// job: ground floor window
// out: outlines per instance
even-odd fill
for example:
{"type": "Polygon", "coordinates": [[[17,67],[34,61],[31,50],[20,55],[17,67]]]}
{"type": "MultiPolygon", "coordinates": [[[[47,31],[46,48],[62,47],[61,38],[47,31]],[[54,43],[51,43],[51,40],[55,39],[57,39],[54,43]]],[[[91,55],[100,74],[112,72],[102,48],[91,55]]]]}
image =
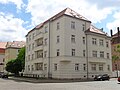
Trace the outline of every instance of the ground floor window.
{"type": "Polygon", "coordinates": [[[99,64],[99,71],[103,71],[103,64],[99,64]]]}
{"type": "Polygon", "coordinates": [[[35,63],[35,70],[43,70],[43,63],[35,63]]]}
{"type": "Polygon", "coordinates": [[[79,69],[79,64],[77,64],[79,63],[75,64],[75,71],[78,71],[79,69]]]}
{"type": "Polygon", "coordinates": [[[54,64],[54,71],[58,71],[56,70],[58,69],[57,64],[54,64]]]}
{"type": "Polygon", "coordinates": [[[96,71],[96,64],[91,64],[91,69],[92,71],[96,71]]]}

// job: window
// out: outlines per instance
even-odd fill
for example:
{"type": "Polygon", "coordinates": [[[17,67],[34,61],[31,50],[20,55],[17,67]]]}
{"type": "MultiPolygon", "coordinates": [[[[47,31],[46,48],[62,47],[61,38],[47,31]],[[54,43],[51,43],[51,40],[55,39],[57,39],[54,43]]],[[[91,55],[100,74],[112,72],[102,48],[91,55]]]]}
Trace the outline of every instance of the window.
{"type": "Polygon", "coordinates": [[[34,58],[34,54],[32,54],[32,61],[34,58]]]}
{"type": "Polygon", "coordinates": [[[5,62],[5,58],[3,58],[3,62],[5,62]]]}
{"type": "Polygon", "coordinates": [[[99,41],[99,45],[101,46],[105,46],[104,45],[103,41],[104,42],[101,38],[99,41]]]}
{"type": "Polygon", "coordinates": [[[95,71],[96,71],[96,64],[92,64],[91,67],[92,70],[95,71]]]}
{"type": "Polygon", "coordinates": [[[33,72],[34,69],[34,66],[32,64],[31,68],[33,72]]]}
{"type": "Polygon", "coordinates": [[[45,38],[45,39],[44,42],[45,40],[45,45],[47,45],[47,38],[45,38]]]}
{"type": "Polygon", "coordinates": [[[60,51],[61,50],[57,49],[57,56],[60,56],[60,51]]]}
{"type": "Polygon", "coordinates": [[[72,49],[72,56],[75,56],[75,49],[72,49]]]}
{"type": "Polygon", "coordinates": [[[28,38],[26,38],[26,42],[28,42],[28,38]]]}
{"type": "Polygon", "coordinates": [[[75,35],[71,35],[71,42],[74,43],[75,43],[75,35]]]}
{"type": "Polygon", "coordinates": [[[86,71],[86,64],[83,64],[83,70],[86,71]]]}
{"type": "Polygon", "coordinates": [[[60,36],[57,36],[57,43],[61,42],[60,41],[60,36]]]}
{"type": "Polygon", "coordinates": [[[106,45],[106,47],[109,47],[109,42],[107,40],[106,45]]]}
{"type": "Polygon", "coordinates": [[[28,65],[28,71],[30,71],[30,65],[28,65]]]}
{"type": "Polygon", "coordinates": [[[40,38],[36,40],[36,46],[40,46],[43,45],[43,38],[40,38]]]}
{"type": "Polygon", "coordinates": [[[71,29],[75,29],[75,22],[71,21],[71,29]]]}
{"type": "Polygon", "coordinates": [[[85,26],[86,25],[82,24],[83,31],[85,31],[85,26]]]}
{"type": "Polygon", "coordinates": [[[28,60],[30,60],[30,55],[28,55],[28,60]]]}
{"type": "Polygon", "coordinates": [[[31,43],[29,46],[29,52],[31,49],[31,43]]]}
{"type": "Polygon", "coordinates": [[[103,64],[99,64],[99,71],[103,71],[103,64]]]}
{"type": "MultiPolygon", "coordinates": [[[[110,65],[107,65],[107,68],[109,72],[110,70],[110,65]]],[[[116,68],[116,70],[117,70],[117,69],[116,68]]]]}
{"type": "Polygon", "coordinates": [[[93,45],[97,45],[97,39],[96,38],[92,38],[92,43],[93,45]]]}
{"type": "Polygon", "coordinates": [[[45,27],[45,33],[49,32],[48,31],[48,27],[46,25],[45,27]]]}
{"type": "Polygon", "coordinates": [[[60,29],[60,24],[61,23],[57,22],[57,30],[60,29]]]}
{"type": "Polygon", "coordinates": [[[75,64],[75,71],[78,71],[79,69],[79,64],[75,64]]]}
{"type": "Polygon", "coordinates": [[[85,37],[83,37],[83,44],[85,44],[85,37]]]}
{"type": "Polygon", "coordinates": [[[93,57],[97,57],[97,51],[92,51],[92,53],[93,57]]]}
{"type": "Polygon", "coordinates": [[[103,58],[104,58],[104,51],[100,51],[100,57],[103,58]]]}
{"type": "Polygon", "coordinates": [[[44,57],[47,57],[47,51],[44,51],[44,57]]]}
{"type": "Polygon", "coordinates": [[[20,49],[18,49],[18,54],[20,51],[20,49]]]}
{"type": "Polygon", "coordinates": [[[32,39],[34,39],[35,35],[35,33],[33,33],[33,35],[32,39]]]}
{"type": "Polygon", "coordinates": [[[32,45],[32,49],[34,49],[34,42],[32,45]]]}
{"type": "Polygon", "coordinates": [[[28,53],[29,49],[28,46],[26,50],[28,53]]]}
{"type": "Polygon", "coordinates": [[[83,50],[83,57],[85,57],[85,50],[83,50]]]}
{"type": "Polygon", "coordinates": [[[35,51],[35,57],[38,58],[42,58],[43,56],[43,50],[37,50],[39,51],[35,51]]]}
{"type": "Polygon", "coordinates": [[[44,64],[44,70],[47,70],[47,64],[44,64]]]}
{"type": "Polygon", "coordinates": [[[57,71],[57,64],[54,64],[54,71],[57,71]]]}
{"type": "Polygon", "coordinates": [[[43,63],[35,63],[35,70],[43,70],[43,63]]]}
{"type": "Polygon", "coordinates": [[[107,59],[109,59],[109,53],[107,53],[107,59]]]}
{"type": "Polygon", "coordinates": [[[31,41],[31,34],[29,37],[29,41],[31,41]]]}

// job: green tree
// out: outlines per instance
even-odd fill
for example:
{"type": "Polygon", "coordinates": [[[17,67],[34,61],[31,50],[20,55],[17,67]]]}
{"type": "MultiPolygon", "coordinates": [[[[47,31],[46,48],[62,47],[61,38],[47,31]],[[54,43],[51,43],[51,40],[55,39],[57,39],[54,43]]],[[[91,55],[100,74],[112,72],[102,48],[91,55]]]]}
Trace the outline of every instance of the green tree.
{"type": "Polygon", "coordinates": [[[25,66],[25,47],[21,48],[17,57],[16,60],[17,61],[21,63],[21,70],[22,68],[21,72],[24,68],[25,66]]]}
{"type": "Polygon", "coordinates": [[[112,59],[114,62],[120,59],[119,58],[117,55],[113,55],[112,58],[112,59]]]}
{"type": "Polygon", "coordinates": [[[14,73],[14,69],[13,71],[14,68],[13,65],[14,67],[15,59],[12,60],[8,61],[6,65],[6,71],[13,73],[14,73]]]}
{"type": "Polygon", "coordinates": [[[12,59],[14,60],[10,60],[6,65],[6,71],[13,73],[17,75],[19,74],[19,71],[21,71],[21,62],[16,60],[17,59],[12,59]]]}

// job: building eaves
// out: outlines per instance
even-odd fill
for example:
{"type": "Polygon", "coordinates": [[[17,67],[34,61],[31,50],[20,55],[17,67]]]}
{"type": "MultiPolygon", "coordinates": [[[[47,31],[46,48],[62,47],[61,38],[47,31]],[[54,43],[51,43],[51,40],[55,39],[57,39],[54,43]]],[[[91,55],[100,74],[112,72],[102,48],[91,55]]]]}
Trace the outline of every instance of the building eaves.
{"type": "Polygon", "coordinates": [[[90,21],[86,18],[79,14],[73,10],[69,8],[67,8],[63,10],[57,14],[45,21],[46,22],[41,23],[34,28],[30,31],[28,33],[26,36],[28,36],[29,33],[36,29],[38,29],[44,26],[44,24],[50,21],[53,21],[59,18],[64,15],[72,17],[78,19],[86,21],[91,23],[91,21],[90,21]]]}
{"type": "Polygon", "coordinates": [[[111,37],[106,34],[108,33],[106,33],[101,29],[96,28],[95,26],[91,25],[89,29],[84,32],[87,34],[92,34],[101,35],[107,37],[111,39],[111,37]]]}

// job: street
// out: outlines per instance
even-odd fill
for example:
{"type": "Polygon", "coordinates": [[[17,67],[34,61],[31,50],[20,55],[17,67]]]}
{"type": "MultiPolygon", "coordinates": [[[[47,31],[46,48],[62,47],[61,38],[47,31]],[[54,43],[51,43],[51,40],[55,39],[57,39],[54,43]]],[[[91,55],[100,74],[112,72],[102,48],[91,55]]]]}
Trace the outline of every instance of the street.
{"type": "Polygon", "coordinates": [[[120,84],[115,78],[110,80],[111,81],[96,81],[82,82],[78,82],[62,83],[33,83],[21,81],[12,80],[8,79],[1,79],[0,77],[0,90],[120,90],[120,84]]]}

